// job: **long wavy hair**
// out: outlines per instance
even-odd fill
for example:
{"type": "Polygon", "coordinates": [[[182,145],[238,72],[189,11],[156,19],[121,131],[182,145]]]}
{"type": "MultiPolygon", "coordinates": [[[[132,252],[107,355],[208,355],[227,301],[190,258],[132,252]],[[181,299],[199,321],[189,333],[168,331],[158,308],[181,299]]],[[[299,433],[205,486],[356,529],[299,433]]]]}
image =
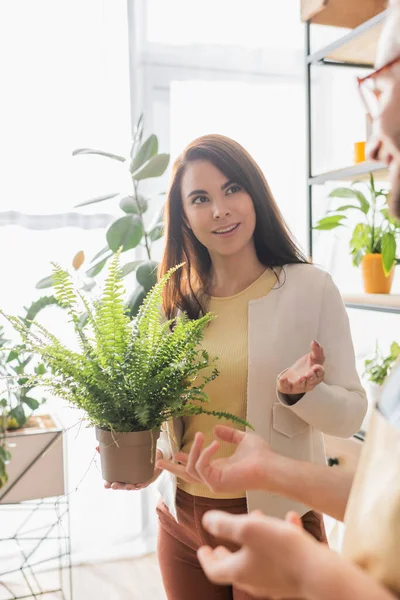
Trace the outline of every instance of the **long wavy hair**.
{"type": "Polygon", "coordinates": [[[288,264],[308,262],[289,230],[272,195],[268,184],[261,170],[255,161],[241,145],[230,138],[220,135],[207,135],[198,138],[191,142],[175,162],[165,208],[165,248],[159,271],[160,277],[177,264],[184,263],[183,267],[176,271],[166,285],[163,297],[163,312],[168,319],[175,317],[178,311],[185,311],[190,318],[195,319],[205,312],[204,299],[210,283],[211,260],[207,248],[196,238],[186,222],[182,202],[181,183],[185,168],[190,163],[200,160],[209,161],[230,180],[243,187],[251,197],[254,205],[256,220],[254,235],[255,250],[259,261],[267,267],[272,268],[288,264]]]}

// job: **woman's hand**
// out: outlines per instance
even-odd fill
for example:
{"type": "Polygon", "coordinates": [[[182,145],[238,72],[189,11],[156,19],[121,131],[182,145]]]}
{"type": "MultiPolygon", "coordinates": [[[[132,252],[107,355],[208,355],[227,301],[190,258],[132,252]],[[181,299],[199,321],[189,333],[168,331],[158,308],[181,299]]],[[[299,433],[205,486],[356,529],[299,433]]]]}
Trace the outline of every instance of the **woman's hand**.
{"type": "Polygon", "coordinates": [[[174,455],[177,462],[161,460],[156,463],[157,467],[167,470],[184,480],[191,483],[203,482],[214,492],[240,492],[253,489],[267,489],[273,492],[275,475],[279,475],[279,463],[284,458],[273,452],[268,444],[259,436],[253,433],[247,433],[225,426],[217,426],[214,433],[218,439],[236,445],[236,449],[232,457],[212,460],[219,447],[219,441],[214,441],[203,450],[204,436],[201,432],[197,433],[189,455],[181,452],[174,455]]]}
{"type": "Polygon", "coordinates": [[[278,391],[286,395],[292,395],[303,394],[311,391],[324,380],[325,371],[322,365],[325,363],[325,357],[323,349],[317,341],[313,341],[311,345],[311,351],[299,359],[289,368],[279,376],[277,384],[278,391]]]}
{"type": "MultiPolygon", "coordinates": [[[[152,478],[148,481],[143,483],[135,484],[126,483],[120,482],[104,482],[104,487],[107,489],[119,490],[134,491],[143,489],[147,487],[156,480],[161,473],[162,469],[155,467],[154,473],[152,478]]],[[[164,457],[161,451],[157,449],[156,452],[156,462],[160,461],[164,457]]],[[[100,452],[99,446],[96,447],[97,451],[100,452]]]]}

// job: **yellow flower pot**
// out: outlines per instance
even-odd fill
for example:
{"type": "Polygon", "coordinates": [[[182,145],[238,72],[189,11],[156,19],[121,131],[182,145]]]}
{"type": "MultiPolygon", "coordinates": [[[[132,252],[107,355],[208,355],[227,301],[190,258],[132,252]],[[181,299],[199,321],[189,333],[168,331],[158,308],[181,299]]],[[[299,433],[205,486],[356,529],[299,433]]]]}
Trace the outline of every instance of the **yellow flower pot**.
{"type": "Polygon", "coordinates": [[[391,290],[394,274],[394,265],[389,275],[386,277],[383,269],[382,260],[382,254],[366,254],[363,258],[361,263],[364,286],[364,292],[372,294],[389,294],[391,290]]]}

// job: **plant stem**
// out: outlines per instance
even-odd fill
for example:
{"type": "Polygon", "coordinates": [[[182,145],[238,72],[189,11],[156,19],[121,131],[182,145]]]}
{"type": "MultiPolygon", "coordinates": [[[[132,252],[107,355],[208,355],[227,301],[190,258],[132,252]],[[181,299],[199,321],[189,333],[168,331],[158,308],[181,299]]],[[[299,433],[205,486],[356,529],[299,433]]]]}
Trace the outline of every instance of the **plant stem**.
{"type": "Polygon", "coordinates": [[[138,185],[137,181],[134,181],[134,196],[137,207],[138,213],[142,222],[144,235],[145,244],[147,255],[149,260],[151,260],[151,255],[149,241],[148,236],[145,230],[144,222],[143,218],[142,213],[138,199],[137,189],[138,185]]]}

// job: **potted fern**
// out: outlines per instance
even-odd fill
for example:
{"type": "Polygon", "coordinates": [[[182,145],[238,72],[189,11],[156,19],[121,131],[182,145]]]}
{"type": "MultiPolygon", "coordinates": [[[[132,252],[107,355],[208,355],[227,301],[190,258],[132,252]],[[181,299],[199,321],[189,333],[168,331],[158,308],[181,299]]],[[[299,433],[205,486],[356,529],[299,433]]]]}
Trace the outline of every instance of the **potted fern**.
{"type": "Polygon", "coordinates": [[[394,341],[390,347],[390,351],[386,356],[382,353],[377,344],[374,353],[371,357],[364,360],[364,375],[369,380],[372,401],[377,401],[380,389],[391,370],[396,360],[400,358],[400,345],[394,341]]]}
{"type": "Polygon", "coordinates": [[[70,275],[57,265],[53,265],[53,281],[58,302],[68,313],[79,344],[79,350],[71,350],[61,343],[55,336],[36,321],[29,327],[17,317],[5,315],[22,337],[24,344],[50,367],[53,376],[39,375],[33,378],[53,394],[66,399],[73,405],[85,411],[89,423],[95,426],[97,438],[100,442],[102,473],[105,480],[138,483],[148,481],[154,472],[155,446],[162,422],[185,415],[206,414],[228,419],[247,425],[243,420],[225,413],[208,410],[204,407],[207,397],[203,390],[206,384],[218,375],[214,362],[200,345],[204,329],[213,317],[209,313],[196,320],[191,320],[184,314],[164,323],[160,311],[163,287],[176,268],[171,270],[146,296],[137,316],[132,321],[127,313],[124,298],[125,293],[120,277],[119,252],[111,261],[103,293],[98,300],[91,302],[79,291],[74,288],[70,275]],[[87,313],[87,323],[82,327],[81,310],[87,313]]]}
{"type": "Polygon", "coordinates": [[[355,211],[359,213],[362,219],[354,228],[350,242],[350,249],[354,266],[362,266],[365,293],[390,293],[394,274],[394,268],[398,261],[396,256],[400,227],[400,223],[389,215],[387,205],[388,190],[377,189],[371,173],[369,184],[367,184],[368,194],[364,194],[357,185],[361,182],[354,182],[351,187],[341,187],[335,189],[328,195],[332,198],[350,201],[328,212],[326,216],[318,221],[314,229],[327,231],[346,225],[348,211],[355,211]]]}

